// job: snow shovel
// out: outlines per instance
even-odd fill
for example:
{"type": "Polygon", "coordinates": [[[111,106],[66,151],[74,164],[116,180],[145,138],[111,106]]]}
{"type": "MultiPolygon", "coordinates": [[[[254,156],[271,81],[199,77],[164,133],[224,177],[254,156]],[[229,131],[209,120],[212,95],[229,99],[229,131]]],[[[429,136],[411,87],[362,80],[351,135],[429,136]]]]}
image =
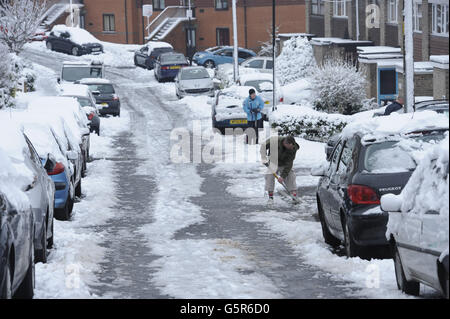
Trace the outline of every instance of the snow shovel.
{"type": "Polygon", "coordinates": [[[290,191],[289,191],[285,182],[279,182],[279,176],[274,172],[273,171],[273,175],[277,180],[284,188],[286,191],[288,195],[295,203],[295,204],[299,204],[300,202],[297,197],[293,196],[290,191]]]}

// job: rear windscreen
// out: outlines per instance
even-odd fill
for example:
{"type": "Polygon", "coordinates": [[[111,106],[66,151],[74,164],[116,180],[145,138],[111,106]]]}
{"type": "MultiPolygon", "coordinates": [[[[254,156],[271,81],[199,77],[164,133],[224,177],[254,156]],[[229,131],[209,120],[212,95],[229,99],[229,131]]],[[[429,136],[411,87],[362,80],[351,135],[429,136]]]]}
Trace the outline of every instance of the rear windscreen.
{"type": "Polygon", "coordinates": [[[98,91],[102,94],[114,94],[115,92],[113,85],[109,84],[88,84],[89,88],[92,92],[97,91],[98,91]]]}
{"type": "Polygon", "coordinates": [[[97,67],[64,67],[62,73],[62,79],[65,81],[72,82],[83,79],[84,78],[102,78],[102,69],[97,67]]]}
{"type": "Polygon", "coordinates": [[[163,53],[173,52],[173,49],[171,48],[158,48],[154,49],[151,53],[151,56],[156,57],[157,57],[163,53]]]}
{"type": "Polygon", "coordinates": [[[173,55],[169,54],[171,55],[165,55],[161,56],[161,63],[164,64],[185,64],[187,63],[186,58],[182,55],[173,55]]]}

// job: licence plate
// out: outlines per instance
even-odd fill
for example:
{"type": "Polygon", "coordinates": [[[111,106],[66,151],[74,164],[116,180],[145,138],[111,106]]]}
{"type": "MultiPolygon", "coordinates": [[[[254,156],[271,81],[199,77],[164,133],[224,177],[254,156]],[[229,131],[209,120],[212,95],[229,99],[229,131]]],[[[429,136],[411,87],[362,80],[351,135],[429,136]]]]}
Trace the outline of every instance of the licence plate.
{"type": "Polygon", "coordinates": [[[265,104],[270,104],[270,101],[265,101],[265,104]]]}
{"type": "Polygon", "coordinates": [[[100,48],[93,48],[92,51],[100,51],[100,48]]]}
{"type": "Polygon", "coordinates": [[[230,124],[248,124],[248,121],[246,120],[230,120],[230,124]]]}
{"type": "Polygon", "coordinates": [[[101,105],[106,106],[108,106],[108,103],[101,103],[101,105]]]}
{"type": "Polygon", "coordinates": [[[182,67],[178,66],[171,66],[170,69],[179,69],[182,67]]]}

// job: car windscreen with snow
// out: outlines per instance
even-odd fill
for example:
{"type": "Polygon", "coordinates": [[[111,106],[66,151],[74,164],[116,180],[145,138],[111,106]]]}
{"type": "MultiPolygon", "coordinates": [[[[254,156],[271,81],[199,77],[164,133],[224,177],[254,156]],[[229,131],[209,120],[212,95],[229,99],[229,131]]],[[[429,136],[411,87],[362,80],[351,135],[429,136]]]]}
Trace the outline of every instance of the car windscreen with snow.
{"type": "Polygon", "coordinates": [[[246,82],[242,85],[249,86],[251,86],[256,88],[256,89],[259,93],[264,92],[273,91],[273,84],[271,81],[265,80],[251,80],[246,82]]]}
{"type": "Polygon", "coordinates": [[[68,82],[72,82],[85,78],[102,78],[103,76],[102,72],[102,68],[98,67],[85,67],[87,66],[75,67],[72,66],[68,67],[63,67],[62,74],[62,78],[63,80],[68,82]]]}
{"type": "Polygon", "coordinates": [[[445,138],[443,131],[434,132],[398,141],[387,141],[380,143],[369,145],[365,153],[364,163],[364,167],[367,172],[375,174],[410,172],[415,170],[419,160],[415,155],[425,149],[435,144],[445,138]]]}
{"type": "Polygon", "coordinates": [[[181,80],[188,80],[205,79],[209,79],[210,77],[208,72],[204,69],[199,68],[197,69],[182,70],[184,71],[181,74],[181,80]]]}

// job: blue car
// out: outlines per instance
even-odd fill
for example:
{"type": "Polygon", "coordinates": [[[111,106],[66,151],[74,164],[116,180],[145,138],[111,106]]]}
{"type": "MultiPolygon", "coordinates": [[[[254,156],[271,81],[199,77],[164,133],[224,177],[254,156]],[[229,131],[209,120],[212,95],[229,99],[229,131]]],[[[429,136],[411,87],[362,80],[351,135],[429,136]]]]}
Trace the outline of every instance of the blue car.
{"type": "MultiPolygon", "coordinates": [[[[226,46],[222,47],[218,47],[195,53],[193,57],[193,61],[197,64],[209,68],[214,68],[221,64],[229,63],[233,63],[233,55],[234,49],[230,46],[226,46]]],[[[250,50],[242,48],[238,48],[238,58],[239,64],[249,58],[256,56],[254,52],[250,50]]]]}
{"type": "Polygon", "coordinates": [[[183,54],[171,52],[172,53],[165,53],[160,55],[156,60],[154,64],[154,70],[155,78],[160,82],[164,80],[169,80],[173,81],[178,74],[179,71],[182,67],[189,66],[189,64],[186,58],[183,54]]]}

